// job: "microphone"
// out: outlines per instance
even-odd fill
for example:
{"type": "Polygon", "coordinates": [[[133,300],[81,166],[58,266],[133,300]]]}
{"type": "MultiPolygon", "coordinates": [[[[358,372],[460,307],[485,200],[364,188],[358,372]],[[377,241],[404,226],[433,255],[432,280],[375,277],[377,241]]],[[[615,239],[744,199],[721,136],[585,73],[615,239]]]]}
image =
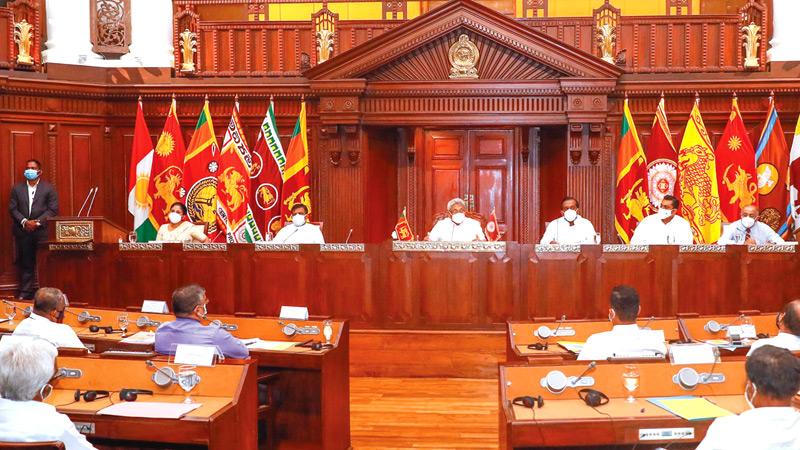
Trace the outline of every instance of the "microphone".
{"type": "Polygon", "coordinates": [[[597,365],[596,361],[591,361],[583,372],[573,381],[571,382],[572,386],[577,386],[580,381],[584,378],[587,373],[595,369],[597,365]]]}
{"type": "Polygon", "coordinates": [[[238,329],[238,326],[235,324],[227,324],[217,319],[211,321],[211,324],[217,326],[222,329],[228,331],[234,331],[238,329]]]}
{"type": "Polygon", "coordinates": [[[647,326],[654,320],[654,316],[650,316],[650,317],[647,321],[640,329],[645,330],[649,330],[651,329],[647,326]]]}
{"type": "Polygon", "coordinates": [[[160,326],[161,322],[151,320],[146,316],[142,316],[137,319],[136,324],[139,328],[156,327],[160,326]]]}
{"type": "Polygon", "coordinates": [[[553,336],[557,336],[558,332],[564,323],[566,319],[566,315],[564,313],[561,317],[555,330],[552,330],[545,326],[544,325],[537,328],[536,333],[537,336],[546,341],[549,337],[553,336]]]}
{"type": "Polygon", "coordinates": [[[80,313],[76,313],[68,309],[65,310],[73,315],[75,315],[80,323],[93,322],[101,322],[101,317],[99,316],[92,315],[87,311],[83,311],[80,313]]]}
{"type": "Polygon", "coordinates": [[[178,383],[178,379],[173,369],[169,367],[164,368],[160,368],[154,364],[152,360],[146,360],[145,363],[148,367],[155,369],[157,373],[162,375],[163,377],[159,378],[155,373],[152,378],[155,383],[161,387],[165,387],[171,384],[178,383]],[[166,376],[166,380],[162,378],[166,376]]]}
{"type": "Polygon", "coordinates": [[[347,237],[345,241],[345,243],[349,243],[349,240],[352,234],[353,230],[353,228],[351,228],[348,233],[347,237]]]}
{"type": "Polygon", "coordinates": [[[99,188],[97,185],[94,189],[94,192],[92,196],[91,201],[87,209],[86,216],[89,217],[92,208],[99,188]]]}
{"type": "Polygon", "coordinates": [[[77,215],[77,217],[80,217],[94,189],[95,188],[90,188],[80,209],[77,215]]]}
{"type": "Polygon", "coordinates": [[[28,306],[23,309],[18,306],[14,303],[10,301],[3,299],[2,302],[7,305],[12,307],[17,311],[22,313],[26,318],[30,316],[32,312],[32,306],[28,306]]]}

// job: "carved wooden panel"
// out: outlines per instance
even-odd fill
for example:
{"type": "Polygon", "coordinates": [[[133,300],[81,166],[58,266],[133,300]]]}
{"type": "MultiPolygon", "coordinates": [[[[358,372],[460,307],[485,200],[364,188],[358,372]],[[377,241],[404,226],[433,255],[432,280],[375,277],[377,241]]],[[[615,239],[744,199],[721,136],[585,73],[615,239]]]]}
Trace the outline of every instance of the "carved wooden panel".
{"type": "Polygon", "coordinates": [[[131,18],[131,0],[90,0],[90,19],[91,39],[93,46],[93,51],[110,59],[115,59],[128,53],[132,35],[131,18]]]}
{"type": "Polygon", "coordinates": [[[17,70],[41,70],[41,51],[43,47],[42,38],[45,34],[44,0],[9,0],[0,10],[0,30],[7,35],[6,47],[0,50],[0,68],[13,68],[17,70]]]}

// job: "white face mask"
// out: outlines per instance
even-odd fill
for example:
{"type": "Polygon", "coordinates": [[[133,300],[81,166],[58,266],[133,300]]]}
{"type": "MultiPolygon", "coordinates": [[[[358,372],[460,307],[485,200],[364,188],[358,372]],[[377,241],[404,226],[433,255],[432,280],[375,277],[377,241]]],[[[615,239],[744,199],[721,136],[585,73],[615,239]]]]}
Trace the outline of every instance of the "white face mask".
{"type": "Polygon", "coordinates": [[[465,214],[460,212],[458,213],[454,213],[451,218],[454,223],[458,225],[462,223],[465,219],[465,214]]]}
{"type": "Polygon", "coordinates": [[[741,220],[742,224],[745,228],[749,228],[753,227],[756,221],[757,220],[751,217],[742,217],[741,220]]]}
{"type": "Polygon", "coordinates": [[[306,222],[305,215],[301,214],[296,214],[292,216],[292,223],[297,227],[303,226],[306,222]]]}
{"type": "Polygon", "coordinates": [[[576,210],[572,209],[567,209],[569,210],[564,211],[563,215],[565,219],[569,222],[573,222],[577,219],[578,215],[576,210]]]}
{"type": "Polygon", "coordinates": [[[180,222],[182,217],[179,213],[174,212],[170,212],[168,215],[168,219],[172,224],[176,224],[180,222]]]}
{"type": "Polygon", "coordinates": [[[753,387],[753,395],[750,397],[748,397],[747,392],[747,386],[745,389],[744,393],[743,393],[745,401],[750,409],[754,409],[755,407],[752,402],[755,398],[757,394],[757,388],[755,384],[751,384],[753,387]]]}
{"type": "Polygon", "coordinates": [[[200,317],[204,319],[206,318],[208,313],[206,304],[202,304],[201,306],[200,304],[201,309],[202,310],[198,313],[200,317]]]}
{"type": "Polygon", "coordinates": [[[673,212],[673,210],[668,210],[663,208],[659,208],[657,214],[658,217],[663,220],[663,219],[667,219],[671,217],[673,212]]]}

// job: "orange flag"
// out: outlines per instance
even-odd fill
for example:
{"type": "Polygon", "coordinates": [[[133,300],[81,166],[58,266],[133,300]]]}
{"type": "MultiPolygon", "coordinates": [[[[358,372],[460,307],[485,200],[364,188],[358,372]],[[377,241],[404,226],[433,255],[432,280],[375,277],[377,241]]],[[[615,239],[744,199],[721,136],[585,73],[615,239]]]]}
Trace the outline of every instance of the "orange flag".
{"type": "Polygon", "coordinates": [[[285,221],[291,220],[291,208],[294,204],[301,203],[307,207],[310,215],[312,213],[310,191],[310,175],[307,137],[306,130],[306,108],[304,100],[301,105],[301,110],[286,153],[286,159],[281,196],[282,211],[285,221]]]}
{"type": "Polygon", "coordinates": [[[778,116],[773,96],[771,96],[767,116],[756,150],[757,177],[759,200],[759,204],[761,211],[760,220],[769,225],[779,234],[783,234],[788,228],[789,202],[789,186],[788,182],[789,160],[789,151],[778,116]]]}
{"type": "Polygon", "coordinates": [[[635,229],[641,220],[649,214],[649,206],[650,202],[646,190],[646,160],[626,98],[625,100],[620,143],[617,155],[617,171],[615,205],[615,227],[618,234],[623,243],[629,243],[635,229]]]}
{"type": "Polygon", "coordinates": [[[173,95],[169,112],[155,149],[149,188],[150,195],[153,200],[153,208],[151,212],[151,219],[159,226],[167,222],[167,216],[171,205],[175,202],[182,201],[184,193],[181,189],[183,178],[183,170],[185,153],[186,149],[176,111],[176,101],[173,95]]]}
{"type": "Polygon", "coordinates": [[[722,136],[719,141],[715,150],[717,178],[719,183],[720,208],[722,213],[723,222],[731,222],[738,220],[742,208],[749,205],[758,203],[756,170],[754,149],[749,139],[738,105],[737,99],[734,95],[730,116],[722,136]]]}

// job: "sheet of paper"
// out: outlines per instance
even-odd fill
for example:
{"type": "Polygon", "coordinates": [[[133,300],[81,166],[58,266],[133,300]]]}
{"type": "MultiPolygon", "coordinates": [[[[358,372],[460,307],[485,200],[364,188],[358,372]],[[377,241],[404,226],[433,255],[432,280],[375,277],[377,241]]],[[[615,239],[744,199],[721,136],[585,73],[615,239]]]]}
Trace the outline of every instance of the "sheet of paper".
{"type": "Polygon", "coordinates": [[[246,344],[249,349],[283,351],[288,349],[296,345],[292,342],[278,341],[272,341],[262,340],[258,339],[257,341],[251,344],[246,344]]]}
{"type": "Polygon", "coordinates": [[[572,341],[557,341],[558,345],[564,348],[568,351],[576,354],[580,353],[584,346],[586,342],[572,341]]]}
{"type": "Polygon", "coordinates": [[[675,415],[691,421],[713,419],[719,417],[734,415],[732,412],[720,407],[704,398],[692,396],[679,396],[677,397],[671,397],[649,398],[648,401],[675,415]]]}
{"type": "Polygon", "coordinates": [[[717,358],[712,345],[703,343],[697,344],[675,344],[671,345],[669,350],[671,363],[674,365],[701,364],[710,363],[714,363],[717,358]]]}
{"type": "Polygon", "coordinates": [[[115,404],[101,410],[96,414],[126,417],[167,419],[178,419],[203,405],[199,403],[193,403],[189,404],[181,403],[147,402],[135,401],[137,402],[123,402],[115,404]]]}
{"type": "Polygon", "coordinates": [[[136,333],[121,340],[122,343],[131,344],[139,344],[150,345],[154,344],[154,339],[155,333],[151,331],[140,331],[136,333]]]}

